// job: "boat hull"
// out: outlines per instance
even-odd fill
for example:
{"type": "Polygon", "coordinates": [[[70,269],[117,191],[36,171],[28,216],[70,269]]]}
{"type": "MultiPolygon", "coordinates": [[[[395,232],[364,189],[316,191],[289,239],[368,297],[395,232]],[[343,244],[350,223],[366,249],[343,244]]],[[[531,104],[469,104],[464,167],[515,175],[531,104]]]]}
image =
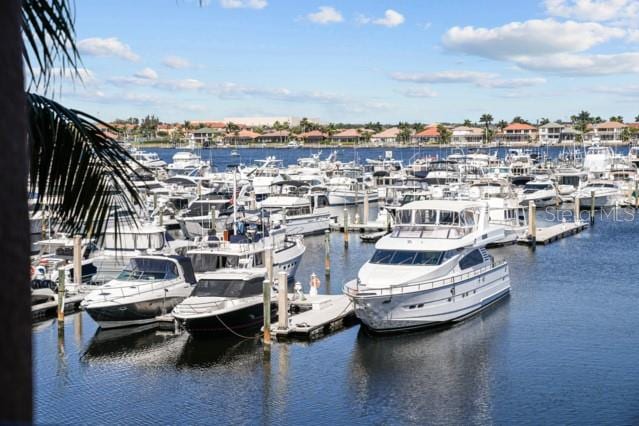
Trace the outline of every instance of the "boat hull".
{"type": "MultiPolygon", "coordinates": [[[[235,335],[248,336],[259,331],[263,325],[264,319],[264,314],[263,303],[257,302],[248,306],[244,306],[236,310],[219,314],[220,315],[213,314],[203,317],[178,319],[179,325],[192,335],[197,336],[231,336],[235,335]]],[[[277,303],[271,302],[271,316],[272,320],[276,319],[277,309],[277,303]]]]}
{"type": "Polygon", "coordinates": [[[101,328],[107,329],[114,328],[146,324],[155,321],[155,318],[166,313],[170,313],[173,308],[185,298],[183,297],[167,297],[121,304],[111,304],[107,306],[98,306],[96,307],[86,306],[85,309],[91,318],[99,324],[101,328]]]}
{"type": "Polygon", "coordinates": [[[394,333],[420,329],[460,321],[480,311],[508,294],[510,290],[510,280],[507,265],[502,264],[466,280],[429,289],[399,294],[379,296],[352,296],[348,294],[354,302],[356,315],[367,329],[374,333],[394,333]]]}
{"type": "MultiPolygon", "coordinates": [[[[355,193],[354,191],[331,191],[328,195],[329,205],[349,205],[360,204],[364,203],[364,193],[362,192],[355,193]]],[[[375,191],[369,191],[368,202],[374,202],[378,201],[378,193],[375,191]]]]}

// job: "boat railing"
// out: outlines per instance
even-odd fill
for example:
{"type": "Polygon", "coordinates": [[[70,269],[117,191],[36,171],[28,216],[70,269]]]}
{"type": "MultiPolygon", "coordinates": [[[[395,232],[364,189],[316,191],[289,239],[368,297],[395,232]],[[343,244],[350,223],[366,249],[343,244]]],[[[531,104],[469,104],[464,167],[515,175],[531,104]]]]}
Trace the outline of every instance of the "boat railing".
{"type": "Polygon", "coordinates": [[[426,225],[404,224],[395,225],[392,233],[392,237],[405,238],[422,238],[445,239],[458,239],[470,234],[473,230],[474,226],[470,225],[464,226],[454,225],[450,226],[446,225],[426,225]]]}
{"type": "Polygon", "coordinates": [[[346,283],[343,289],[344,293],[350,296],[370,297],[399,295],[424,290],[429,290],[456,284],[481,275],[489,271],[507,267],[507,261],[493,262],[488,265],[468,272],[445,278],[416,283],[411,283],[394,285],[387,288],[369,288],[361,284],[358,279],[346,283]]]}

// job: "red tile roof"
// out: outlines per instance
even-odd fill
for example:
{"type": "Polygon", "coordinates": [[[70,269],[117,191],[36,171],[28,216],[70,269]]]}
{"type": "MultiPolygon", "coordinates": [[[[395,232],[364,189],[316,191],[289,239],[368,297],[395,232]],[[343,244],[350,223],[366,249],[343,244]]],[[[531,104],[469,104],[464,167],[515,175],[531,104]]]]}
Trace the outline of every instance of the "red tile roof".
{"type": "Polygon", "coordinates": [[[436,126],[430,126],[415,135],[415,137],[438,137],[440,136],[436,126]]]}
{"type": "Polygon", "coordinates": [[[504,128],[504,131],[513,130],[538,130],[533,126],[528,124],[520,123],[512,123],[510,124],[504,128]]]}

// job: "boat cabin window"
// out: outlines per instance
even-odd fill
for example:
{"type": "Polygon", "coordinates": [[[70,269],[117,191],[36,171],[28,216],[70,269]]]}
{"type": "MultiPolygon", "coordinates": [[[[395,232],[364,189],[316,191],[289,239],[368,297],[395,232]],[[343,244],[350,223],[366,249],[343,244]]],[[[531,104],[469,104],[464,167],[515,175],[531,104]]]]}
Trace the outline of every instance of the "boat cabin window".
{"type": "Polygon", "coordinates": [[[412,211],[410,210],[400,210],[397,212],[396,219],[398,224],[411,224],[412,220],[412,211]]]}
{"type": "Polygon", "coordinates": [[[376,250],[369,263],[378,264],[401,265],[436,265],[441,264],[442,252],[438,251],[419,251],[421,252],[398,250],[376,250]]]}
{"type": "Polygon", "coordinates": [[[115,233],[109,233],[105,235],[104,245],[106,249],[131,250],[143,250],[151,248],[157,250],[164,248],[164,235],[160,232],[148,234],[144,233],[137,234],[125,233],[120,233],[116,239],[115,233]]]}
{"type": "Polygon", "coordinates": [[[442,225],[458,225],[459,223],[459,215],[457,212],[447,211],[440,211],[439,224],[442,225]]]}
{"type": "Polygon", "coordinates": [[[484,261],[483,256],[479,250],[473,250],[468,254],[461,259],[459,263],[460,267],[462,270],[470,268],[483,263],[484,261]]]}
{"type": "Polygon", "coordinates": [[[437,210],[415,210],[415,224],[435,224],[436,222],[437,210]]]}
{"type": "Polygon", "coordinates": [[[176,264],[168,260],[158,259],[133,258],[122,272],[118,275],[117,280],[124,281],[168,280],[174,279],[179,277],[178,269],[176,264]]]}
{"type": "Polygon", "coordinates": [[[241,280],[210,280],[204,279],[199,281],[192,295],[202,297],[247,297],[261,295],[262,293],[263,278],[259,277],[247,281],[241,280]]]}

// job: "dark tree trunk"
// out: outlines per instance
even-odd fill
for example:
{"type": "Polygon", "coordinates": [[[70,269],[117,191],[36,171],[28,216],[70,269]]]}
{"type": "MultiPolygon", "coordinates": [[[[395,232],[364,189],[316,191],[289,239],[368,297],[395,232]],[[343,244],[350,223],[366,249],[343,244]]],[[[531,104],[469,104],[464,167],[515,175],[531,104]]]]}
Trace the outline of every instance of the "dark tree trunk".
{"type": "Polygon", "coordinates": [[[0,191],[0,324],[2,330],[0,334],[0,423],[32,421],[31,324],[29,277],[29,235],[26,180],[27,170],[26,121],[22,56],[22,44],[20,28],[21,19],[20,14],[21,1],[17,0],[0,1],[0,150],[0,183],[3,187],[0,191]]]}

